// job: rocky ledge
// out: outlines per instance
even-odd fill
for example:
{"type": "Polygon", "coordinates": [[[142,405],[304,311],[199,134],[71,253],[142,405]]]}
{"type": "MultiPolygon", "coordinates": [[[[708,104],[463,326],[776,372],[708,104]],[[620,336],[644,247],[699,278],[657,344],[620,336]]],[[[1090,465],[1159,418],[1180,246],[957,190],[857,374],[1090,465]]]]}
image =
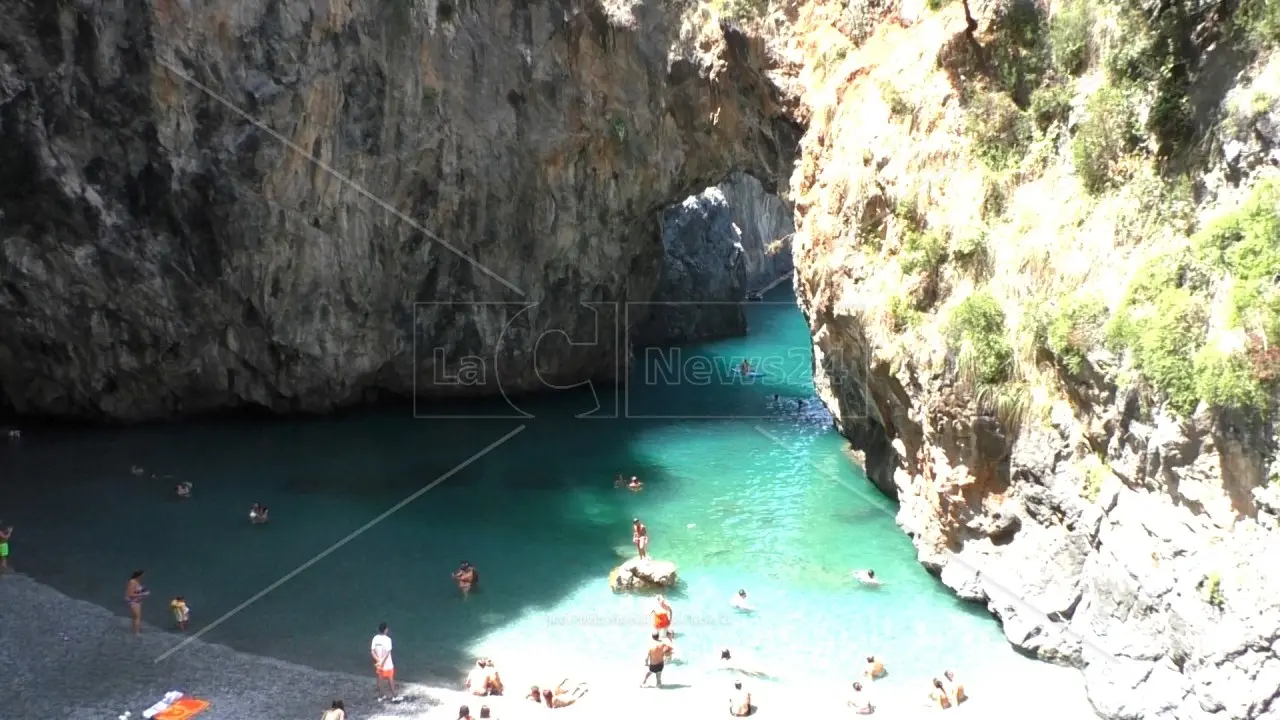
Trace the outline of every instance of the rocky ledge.
{"type": "Polygon", "coordinates": [[[679,2],[458,3],[441,0],[319,4],[290,0],[232,4],[173,1],[105,5],[17,0],[0,17],[0,340],[0,404],[17,413],[132,420],[239,407],[316,412],[389,395],[443,396],[532,390],[618,376],[624,303],[649,301],[659,283],[664,247],[654,218],[660,209],[724,180],[732,171],[747,171],[773,189],[789,172],[800,132],[766,74],[772,66],[762,44],[679,2]]]}

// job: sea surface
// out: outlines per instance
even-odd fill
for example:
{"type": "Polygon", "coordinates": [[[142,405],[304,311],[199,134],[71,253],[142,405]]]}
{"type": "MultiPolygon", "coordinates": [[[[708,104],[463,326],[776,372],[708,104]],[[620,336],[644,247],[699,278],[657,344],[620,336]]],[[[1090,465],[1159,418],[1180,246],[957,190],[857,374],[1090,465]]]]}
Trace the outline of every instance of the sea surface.
{"type": "Polygon", "coordinates": [[[0,518],[14,526],[13,566],[60,590],[125,614],[123,590],[131,570],[146,569],[146,621],[168,629],[167,599],[181,593],[192,607],[192,633],[218,622],[201,639],[326,670],[368,672],[368,641],[381,620],[391,625],[399,678],[453,686],[478,654],[560,675],[641,674],[649,598],[614,594],[606,584],[610,570],[632,554],[630,520],[639,516],[650,528],[652,556],[677,563],[682,584],[668,595],[676,612],[678,662],[667,673],[668,683],[691,683],[714,668],[721,647],[781,683],[848,684],[873,652],[890,666],[889,685],[921,687],[948,666],[975,674],[1020,661],[985,610],[960,602],[917,564],[911,543],[894,525],[895,505],[876,492],[852,461],[813,392],[808,330],[788,288],[749,305],[749,337],[635,356],[636,371],[627,389],[584,388],[549,396],[308,420],[229,420],[116,429],[28,429],[18,441],[0,440],[0,518]],[[480,568],[481,590],[462,600],[449,576],[463,558],[480,568]],[[884,586],[862,587],[849,576],[853,568],[874,568],[884,586]],[[271,523],[250,526],[247,509],[255,500],[270,506],[271,523]],[[747,355],[764,374],[746,380],[729,371],[747,355]],[[743,588],[757,612],[738,614],[728,601],[743,588]],[[619,474],[643,479],[639,493],[614,487],[619,474]],[[177,481],[193,482],[193,498],[178,501],[171,490],[177,481]]]}

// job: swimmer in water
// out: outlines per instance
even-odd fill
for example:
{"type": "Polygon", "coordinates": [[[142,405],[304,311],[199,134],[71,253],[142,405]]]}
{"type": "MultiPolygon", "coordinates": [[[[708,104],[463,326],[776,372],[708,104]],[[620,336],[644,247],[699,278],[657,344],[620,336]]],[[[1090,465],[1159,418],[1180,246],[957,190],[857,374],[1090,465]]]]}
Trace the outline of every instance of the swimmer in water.
{"type": "Polygon", "coordinates": [[[720,654],[721,666],[723,669],[728,670],[758,679],[771,679],[771,675],[759,669],[744,666],[740,661],[734,660],[729,649],[723,649],[720,654]]]}
{"type": "Polygon", "coordinates": [[[740,365],[740,373],[745,376],[751,372],[751,365],[745,358],[740,365]]]}
{"type": "Polygon", "coordinates": [[[883,663],[876,656],[866,656],[867,665],[863,675],[869,679],[876,680],[884,677],[887,673],[883,663]]]}
{"type": "Polygon", "coordinates": [[[469,597],[469,595],[478,583],[478,572],[469,562],[464,560],[460,564],[459,568],[452,576],[456,581],[464,599],[469,597]]]}
{"type": "Polygon", "coordinates": [[[649,543],[649,539],[645,525],[637,518],[633,518],[633,545],[637,548],[639,559],[647,559],[647,548],[649,543]]]}
{"type": "Polygon", "coordinates": [[[175,491],[178,498],[187,498],[191,496],[191,491],[193,486],[191,482],[185,481],[175,486],[175,491]]]}
{"type": "Polygon", "coordinates": [[[268,508],[264,505],[255,502],[252,506],[248,516],[252,524],[263,524],[269,521],[268,508]]]}
{"type": "Polygon", "coordinates": [[[874,570],[868,569],[863,570],[855,570],[852,574],[859,582],[865,585],[878,586],[882,583],[876,578],[874,570]]]}
{"type": "Polygon", "coordinates": [[[636,476],[632,476],[630,480],[627,485],[628,489],[634,491],[638,491],[643,488],[643,484],[636,476]]]}
{"type": "Polygon", "coordinates": [[[745,589],[740,589],[733,597],[730,602],[731,606],[740,611],[745,612],[753,612],[754,608],[749,605],[745,589]]]}

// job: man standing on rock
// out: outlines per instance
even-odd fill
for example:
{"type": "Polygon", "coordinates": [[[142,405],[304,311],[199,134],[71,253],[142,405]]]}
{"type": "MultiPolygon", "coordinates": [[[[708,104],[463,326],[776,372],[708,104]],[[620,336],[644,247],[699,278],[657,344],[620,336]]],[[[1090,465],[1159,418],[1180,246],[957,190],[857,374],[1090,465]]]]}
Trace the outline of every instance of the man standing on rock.
{"type": "Polygon", "coordinates": [[[637,549],[639,557],[641,560],[647,559],[647,550],[649,539],[646,526],[637,518],[633,518],[633,543],[637,549]]]}

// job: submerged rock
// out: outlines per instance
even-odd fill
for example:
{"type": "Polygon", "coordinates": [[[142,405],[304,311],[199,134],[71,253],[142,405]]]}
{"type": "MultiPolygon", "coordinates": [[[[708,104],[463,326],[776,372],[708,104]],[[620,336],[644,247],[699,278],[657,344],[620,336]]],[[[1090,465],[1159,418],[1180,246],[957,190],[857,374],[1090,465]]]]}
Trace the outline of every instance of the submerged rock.
{"type": "Polygon", "coordinates": [[[649,304],[634,307],[639,311],[633,338],[636,343],[645,346],[675,344],[746,334],[747,326],[743,303],[746,296],[745,256],[740,241],[741,233],[733,223],[729,204],[721,191],[713,187],[666,210],[662,219],[664,257],[658,285],[649,304]]]}
{"type": "Polygon", "coordinates": [[[634,590],[650,590],[672,587],[677,581],[677,568],[674,563],[662,560],[633,558],[622,564],[610,574],[610,585],[615,591],[634,590]]]}

